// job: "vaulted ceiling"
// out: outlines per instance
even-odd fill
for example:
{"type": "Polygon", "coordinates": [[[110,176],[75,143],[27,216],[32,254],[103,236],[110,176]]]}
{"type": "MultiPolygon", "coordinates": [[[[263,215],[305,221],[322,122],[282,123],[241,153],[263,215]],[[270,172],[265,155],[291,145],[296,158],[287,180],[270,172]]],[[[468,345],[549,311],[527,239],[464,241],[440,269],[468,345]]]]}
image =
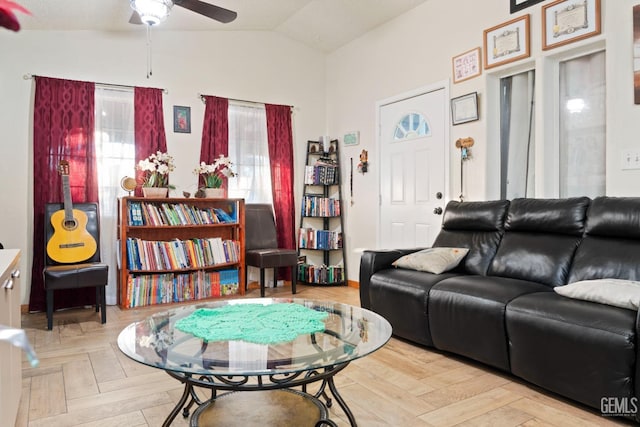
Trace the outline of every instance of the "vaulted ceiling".
{"type": "MultiPolygon", "coordinates": [[[[238,19],[228,24],[222,24],[180,7],[174,7],[166,21],[155,27],[153,31],[275,31],[324,52],[330,52],[357,38],[372,29],[400,15],[427,0],[202,0],[238,12],[238,19]]],[[[143,26],[128,23],[132,11],[127,0],[13,0],[31,11],[32,16],[19,15],[19,19],[23,30],[85,30],[108,31],[144,31],[143,26]]]]}

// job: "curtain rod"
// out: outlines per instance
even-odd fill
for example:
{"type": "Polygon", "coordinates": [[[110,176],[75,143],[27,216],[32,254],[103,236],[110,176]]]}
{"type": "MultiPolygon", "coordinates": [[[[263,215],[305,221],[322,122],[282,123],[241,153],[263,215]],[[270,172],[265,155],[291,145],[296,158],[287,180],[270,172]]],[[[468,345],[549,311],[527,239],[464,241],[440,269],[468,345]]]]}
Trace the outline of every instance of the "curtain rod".
{"type": "MultiPolygon", "coordinates": [[[[132,89],[136,86],[118,84],[106,83],[96,82],[92,82],[97,85],[110,87],[117,88],[123,88],[132,89]]],[[[22,76],[24,80],[29,80],[34,78],[35,77],[44,77],[33,74],[26,74],[22,76]]],[[[162,90],[164,94],[168,94],[168,90],[166,89],[160,89],[162,90]]]]}
{"type": "MultiPolygon", "coordinates": [[[[264,103],[255,101],[243,100],[242,99],[226,98],[230,101],[240,102],[244,103],[255,104],[263,105],[268,103],[264,103]]],[[[209,95],[207,95],[202,94],[198,93],[198,97],[204,104],[205,102],[205,97],[209,95]]],[[[294,111],[295,107],[290,105],[288,106],[294,111]]]]}

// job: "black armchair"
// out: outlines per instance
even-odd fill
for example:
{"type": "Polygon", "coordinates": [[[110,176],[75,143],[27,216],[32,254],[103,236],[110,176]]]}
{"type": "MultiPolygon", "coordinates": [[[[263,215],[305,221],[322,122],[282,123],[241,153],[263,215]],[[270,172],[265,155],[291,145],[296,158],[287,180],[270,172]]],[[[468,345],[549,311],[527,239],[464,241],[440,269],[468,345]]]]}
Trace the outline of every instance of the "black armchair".
{"type": "MultiPolygon", "coordinates": [[[[77,263],[71,263],[57,262],[49,256],[45,249],[45,267],[43,272],[46,295],[47,329],[51,331],[53,324],[54,290],[73,289],[91,287],[96,287],[96,312],[101,311],[101,324],[106,323],[106,301],[105,288],[108,282],[108,265],[100,262],[100,245],[98,204],[94,203],[80,203],[72,205],[74,210],[79,210],[85,213],[87,217],[86,230],[95,241],[98,249],[89,258],[77,263]]],[[[45,241],[49,242],[55,231],[51,223],[51,216],[56,212],[65,208],[62,203],[51,203],[45,205],[45,241]]]]}
{"type": "Polygon", "coordinates": [[[297,250],[278,248],[276,227],[271,204],[247,204],[245,210],[245,290],[247,286],[246,266],[258,267],[260,271],[260,293],[263,298],[265,294],[265,268],[274,268],[274,288],[277,282],[277,272],[279,267],[291,267],[292,294],[296,294],[297,250]]]}

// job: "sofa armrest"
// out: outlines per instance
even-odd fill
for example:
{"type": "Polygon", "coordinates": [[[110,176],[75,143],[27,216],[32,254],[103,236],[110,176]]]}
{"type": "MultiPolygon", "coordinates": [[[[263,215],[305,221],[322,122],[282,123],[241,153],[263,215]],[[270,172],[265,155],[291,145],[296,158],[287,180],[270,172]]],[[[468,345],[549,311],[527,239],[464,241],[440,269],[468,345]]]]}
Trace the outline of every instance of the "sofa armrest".
{"type": "Polygon", "coordinates": [[[364,308],[368,309],[371,307],[370,303],[369,290],[370,279],[372,275],[381,270],[391,268],[394,261],[403,256],[417,251],[424,248],[415,248],[411,249],[377,250],[365,250],[361,256],[359,278],[359,286],[361,305],[364,308]]]}

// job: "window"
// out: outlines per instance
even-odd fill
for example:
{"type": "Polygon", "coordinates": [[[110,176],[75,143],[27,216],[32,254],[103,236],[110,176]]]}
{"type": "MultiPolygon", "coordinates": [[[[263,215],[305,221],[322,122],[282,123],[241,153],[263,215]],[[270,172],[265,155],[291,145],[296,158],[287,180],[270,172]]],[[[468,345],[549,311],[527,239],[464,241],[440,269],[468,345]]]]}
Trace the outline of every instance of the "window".
{"type": "Polygon", "coordinates": [[[122,193],[120,186],[120,180],[125,176],[131,176],[135,169],[134,128],[134,106],[132,89],[116,89],[96,86],[95,93],[95,139],[98,167],[100,218],[101,251],[102,261],[110,265],[108,285],[106,289],[107,295],[107,303],[112,305],[117,303],[117,243],[116,238],[118,198],[122,193]]]}
{"type": "Polygon", "coordinates": [[[394,131],[394,141],[399,141],[417,137],[430,135],[430,129],[424,117],[418,113],[411,113],[404,116],[397,124],[394,131]]]}
{"type": "Polygon", "coordinates": [[[229,154],[238,177],[228,180],[228,192],[230,198],[244,198],[246,203],[272,203],[272,192],[266,122],[266,112],[263,104],[244,104],[231,101],[229,105],[228,116],[229,138],[229,154]]]}
{"type": "Polygon", "coordinates": [[[606,194],[606,142],[605,135],[606,129],[605,98],[606,92],[605,69],[605,52],[599,52],[569,60],[560,63],[560,100],[560,129],[559,133],[560,151],[560,197],[584,196],[593,197],[606,194]]]}
{"type": "Polygon", "coordinates": [[[500,194],[502,199],[511,199],[519,197],[534,197],[534,161],[535,157],[534,132],[534,97],[535,75],[533,71],[523,73],[500,79],[500,178],[501,187],[500,194]]]}

